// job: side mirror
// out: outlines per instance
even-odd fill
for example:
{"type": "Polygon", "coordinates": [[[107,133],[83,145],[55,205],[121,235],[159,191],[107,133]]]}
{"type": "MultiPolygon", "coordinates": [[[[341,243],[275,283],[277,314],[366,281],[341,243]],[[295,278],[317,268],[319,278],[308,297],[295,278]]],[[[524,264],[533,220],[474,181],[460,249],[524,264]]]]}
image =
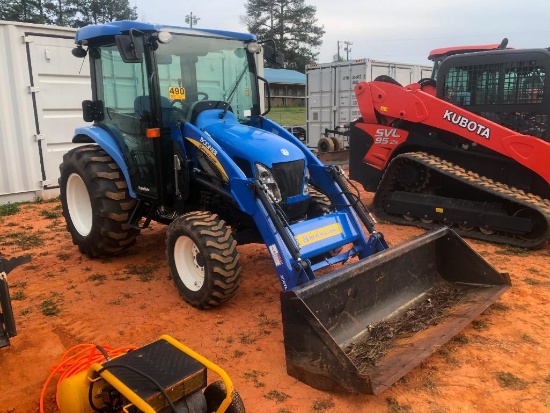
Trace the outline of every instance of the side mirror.
{"type": "Polygon", "coordinates": [[[267,43],[263,45],[264,54],[264,58],[267,62],[276,67],[284,67],[284,54],[276,49],[275,43],[273,41],[269,41],[273,45],[267,44],[267,43]]]}
{"type": "Polygon", "coordinates": [[[102,100],[94,102],[90,100],[84,100],[82,103],[83,117],[84,122],[102,121],[104,118],[104,105],[102,100]]]}
{"type": "Polygon", "coordinates": [[[143,62],[142,51],[140,42],[136,42],[136,39],[134,35],[130,34],[131,35],[116,35],[115,39],[118,50],[122,58],[123,62],[128,63],[139,63],[143,62]]]}

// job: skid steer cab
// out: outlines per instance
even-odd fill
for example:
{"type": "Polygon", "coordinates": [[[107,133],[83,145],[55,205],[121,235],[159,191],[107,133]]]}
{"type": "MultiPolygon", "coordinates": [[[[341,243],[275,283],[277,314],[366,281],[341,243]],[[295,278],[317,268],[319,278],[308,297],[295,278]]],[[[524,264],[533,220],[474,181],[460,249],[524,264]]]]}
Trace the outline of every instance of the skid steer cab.
{"type": "MultiPolygon", "coordinates": [[[[451,232],[437,232],[421,240],[423,254],[416,254],[418,243],[398,251],[400,259],[406,263],[410,254],[422,263],[407,266],[406,272],[417,284],[413,287],[394,273],[392,265],[377,266],[392,252],[358,197],[348,187],[346,175],[336,167],[322,164],[305,145],[284,128],[263,116],[260,88],[269,94],[269,87],[259,74],[263,66],[261,46],[254,35],[222,31],[158,26],[129,20],[82,28],[76,33],[75,57],[89,57],[92,81],[92,99],[83,102],[84,120],[94,124],[77,129],[72,142],[84,144],[66,153],[61,166],[60,188],[63,213],[74,244],[91,258],[117,254],[134,244],[139,232],[153,221],[167,224],[166,251],[172,279],[185,301],[198,308],[214,307],[230,299],[237,291],[241,273],[237,244],[264,243],[269,251],[283,291],[283,322],[288,372],[316,388],[340,387],[372,393],[381,387],[371,384],[369,375],[351,369],[353,362],[334,368],[349,358],[338,354],[355,339],[364,338],[370,323],[397,314],[396,310],[412,305],[437,281],[491,284],[493,301],[507,288],[508,279],[478,271],[473,264],[467,275],[445,274],[452,259],[445,258],[445,246],[460,251],[470,249],[451,232]],[[303,326],[299,342],[293,341],[295,326],[303,326]],[[320,351],[321,347],[332,350],[333,357],[320,351]],[[324,322],[316,316],[317,312],[327,313],[324,322]]],[[[431,352],[424,348],[408,367],[418,363],[431,352]]],[[[402,365],[398,373],[387,376],[386,385],[404,375],[402,365]]],[[[281,56],[271,47],[263,57],[278,60],[281,56]]],[[[491,301],[479,296],[475,309],[485,308],[491,301]]],[[[471,264],[484,261],[468,251],[471,264]]],[[[452,337],[443,334],[435,345],[452,337]]]]}

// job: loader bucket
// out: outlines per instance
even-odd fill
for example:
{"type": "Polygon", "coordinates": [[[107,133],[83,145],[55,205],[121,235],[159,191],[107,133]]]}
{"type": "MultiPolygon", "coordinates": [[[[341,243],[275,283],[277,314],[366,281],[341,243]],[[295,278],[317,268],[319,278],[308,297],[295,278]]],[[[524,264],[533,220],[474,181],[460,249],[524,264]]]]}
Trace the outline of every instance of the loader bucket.
{"type": "Polygon", "coordinates": [[[498,272],[466,244],[455,232],[448,228],[440,228],[323,276],[303,285],[281,293],[281,305],[287,369],[288,374],[315,388],[323,390],[344,390],[368,394],[378,394],[390,386],[454,336],[502,295],[511,285],[509,276],[498,272]]]}

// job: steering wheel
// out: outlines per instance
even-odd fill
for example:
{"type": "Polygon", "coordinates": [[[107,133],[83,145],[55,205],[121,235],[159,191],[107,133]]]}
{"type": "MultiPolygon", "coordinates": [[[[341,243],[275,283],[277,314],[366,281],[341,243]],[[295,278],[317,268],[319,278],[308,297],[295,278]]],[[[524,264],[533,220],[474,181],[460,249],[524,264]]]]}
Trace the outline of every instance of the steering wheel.
{"type": "Polygon", "coordinates": [[[197,97],[203,96],[203,98],[201,99],[199,99],[199,101],[206,100],[210,99],[209,98],[207,93],[206,92],[202,92],[201,91],[197,92],[197,97]]]}

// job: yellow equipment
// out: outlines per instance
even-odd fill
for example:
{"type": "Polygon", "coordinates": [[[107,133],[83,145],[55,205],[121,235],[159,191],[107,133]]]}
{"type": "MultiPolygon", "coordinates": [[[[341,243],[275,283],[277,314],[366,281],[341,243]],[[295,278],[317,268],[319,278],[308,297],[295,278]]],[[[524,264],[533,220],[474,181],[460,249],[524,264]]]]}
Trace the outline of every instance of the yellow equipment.
{"type": "Polygon", "coordinates": [[[61,413],[115,413],[122,412],[167,413],[171,412],[184,413],[216,413],[245,413],[244,405],[226,372],[221,368],[168,335],[163,335],[156,341],[145,346],[112,358],[105,352],[106,362],[91,364],[88,369],[61,380],[58,387],[57,402],[61,413]],[[222,379],[207,386],[207,369],[215,372],[222,379]]]}

